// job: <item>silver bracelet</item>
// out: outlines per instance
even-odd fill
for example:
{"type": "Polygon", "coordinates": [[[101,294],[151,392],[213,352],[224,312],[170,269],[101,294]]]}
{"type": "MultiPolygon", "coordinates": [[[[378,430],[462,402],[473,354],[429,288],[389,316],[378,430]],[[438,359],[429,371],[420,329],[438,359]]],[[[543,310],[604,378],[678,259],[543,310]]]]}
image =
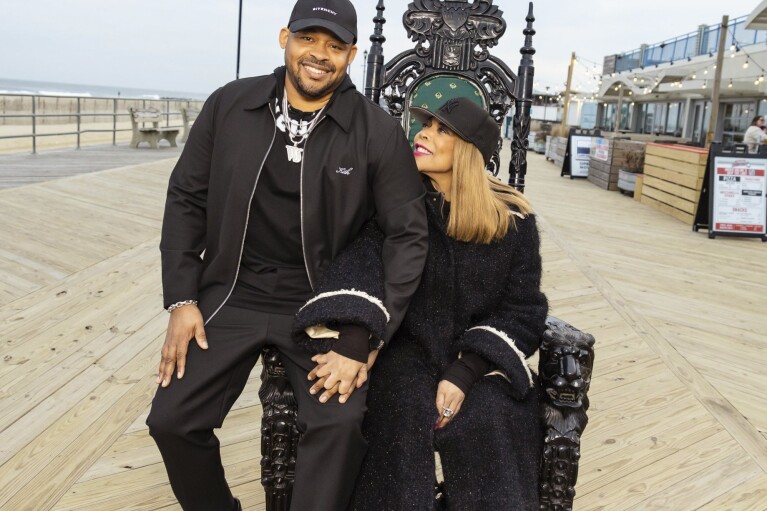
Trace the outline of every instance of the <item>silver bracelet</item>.
{"type": "Polygon", "coordinates": [[[197,305],[199,301],[195,300],[187,300],[183,301],[177,302],[169,306],[166,310],[170,313],[176,309],[188,305],[197,305]]]}

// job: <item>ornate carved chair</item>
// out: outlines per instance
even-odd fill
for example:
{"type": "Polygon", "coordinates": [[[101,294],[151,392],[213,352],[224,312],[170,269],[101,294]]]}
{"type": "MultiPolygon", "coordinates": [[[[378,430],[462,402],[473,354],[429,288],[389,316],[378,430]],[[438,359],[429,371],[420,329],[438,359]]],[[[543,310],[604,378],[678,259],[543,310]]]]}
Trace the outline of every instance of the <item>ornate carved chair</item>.
{"type": "MultiPolygon", "coordinates": [[[[410,38],[417,43],[415,48],[400,54],[384,65],[383,46],[384,0],[379,0],[368,64],[365,94],[373,101],[386,107],[391,114],[402,121],[411,141],[416,131],[406,109],[408,105],[433,106],[458,96],[468,96],[487,109],[500,125],[511,108],[515,109],[509,184],[524,192],[533,79],[533,7],[531,1],[526,19],[525,39],[518,76],[490,52],[507,29],[501,10],[489,0],[414,0],[402,18],[410,38]]],[[[540,510],[572,511],[580,454],[580,435],[587,424],[588,392],[593,364],[594,338],[555,318],[549,318],[539,351],[539,380],[547,395],[541,405],[541,423],[544,448],[540,477],[540,510]]],[[[299,433],[296,426],[296,402],[277,352],[268,346],[263,353],[262,385],[259,392],[263,405],[262,428],[262,478],[268,511],[287,511],[290,505],[299,433]]],[[[450,492],[435,483],[435,509],[447,509],[446,495],[450,492]]],[[[500,168],[501,138],[488,170],[496,176],[500,168]]]]}

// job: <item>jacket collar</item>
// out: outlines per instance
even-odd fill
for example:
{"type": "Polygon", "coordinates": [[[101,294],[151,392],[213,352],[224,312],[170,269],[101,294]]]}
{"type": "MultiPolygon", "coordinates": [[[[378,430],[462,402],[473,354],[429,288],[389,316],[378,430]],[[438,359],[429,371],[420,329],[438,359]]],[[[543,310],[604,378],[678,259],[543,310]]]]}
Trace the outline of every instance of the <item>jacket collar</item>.
{"type": "MultiPolygon", "coordinates": [[[[333,119],[346,133],[350,132],[354,107],[353,100],[356,89],[348,74],[334,93],[324,114],[333,119]]],[[[266,87],[251,87],[248,97],[245,102],[245,110],[255,110],[265,106],[278,97],[278,89],[283,89],[286,73],[286,68],[283,66],[276,68],[273,74],[268,77],[269,81],[266,87]]]]}

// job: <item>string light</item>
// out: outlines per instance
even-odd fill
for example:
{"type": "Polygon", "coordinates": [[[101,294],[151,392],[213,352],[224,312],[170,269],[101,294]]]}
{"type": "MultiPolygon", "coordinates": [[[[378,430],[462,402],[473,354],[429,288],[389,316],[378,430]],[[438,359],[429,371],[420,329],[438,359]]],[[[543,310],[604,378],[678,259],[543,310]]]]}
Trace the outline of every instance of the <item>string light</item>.
{"type": "Polygon", "coordinates": [[[747,69],[749,66],[749,62],[747,58],[743,65],[743,69],[747,69]]]}
{"type": "Polygon", "coordinates": [[[728,86],[728,88],[732,88],[733,86],[732,79],[730,79],[728,86]]]}

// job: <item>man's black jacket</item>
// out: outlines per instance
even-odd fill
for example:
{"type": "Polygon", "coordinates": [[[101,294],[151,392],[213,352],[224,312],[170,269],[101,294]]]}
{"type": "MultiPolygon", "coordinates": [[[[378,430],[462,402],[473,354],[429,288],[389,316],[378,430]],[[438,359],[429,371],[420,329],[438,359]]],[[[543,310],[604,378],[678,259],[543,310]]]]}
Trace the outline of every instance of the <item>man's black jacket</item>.
{"type": "MultiPolygon", "coordinates": [[[[386,237],[383,246],[385,273],[385,306],[391,318],[387,326],[387,341],[402,320],[409,300],[418,285],[428,248],[428,232],[423,200],[423,189],[409,144],[400,125],[380,108],[358,93],[347,76],[326,109],[323,117],[306,142],[301,173],[301,216],[304,259],[311,284],[315,289],[329,263],[353,240],[367,220],[375,216],[386,237]]],[[[259,175],[272,144],[283,144],[282,137],[277,137],[273,109],[278,78],[273,74],[234,81],[214,92],[206,102],[194,124],[182,154],[170,178],[163,224],[161,244],[164,299],[165,306],[184,300],[196,300],[207,323],[229,297],[237,279],[250,209],[259,175]]],[[[284,67],[274,71],[284,76],[284,67]]]]}

